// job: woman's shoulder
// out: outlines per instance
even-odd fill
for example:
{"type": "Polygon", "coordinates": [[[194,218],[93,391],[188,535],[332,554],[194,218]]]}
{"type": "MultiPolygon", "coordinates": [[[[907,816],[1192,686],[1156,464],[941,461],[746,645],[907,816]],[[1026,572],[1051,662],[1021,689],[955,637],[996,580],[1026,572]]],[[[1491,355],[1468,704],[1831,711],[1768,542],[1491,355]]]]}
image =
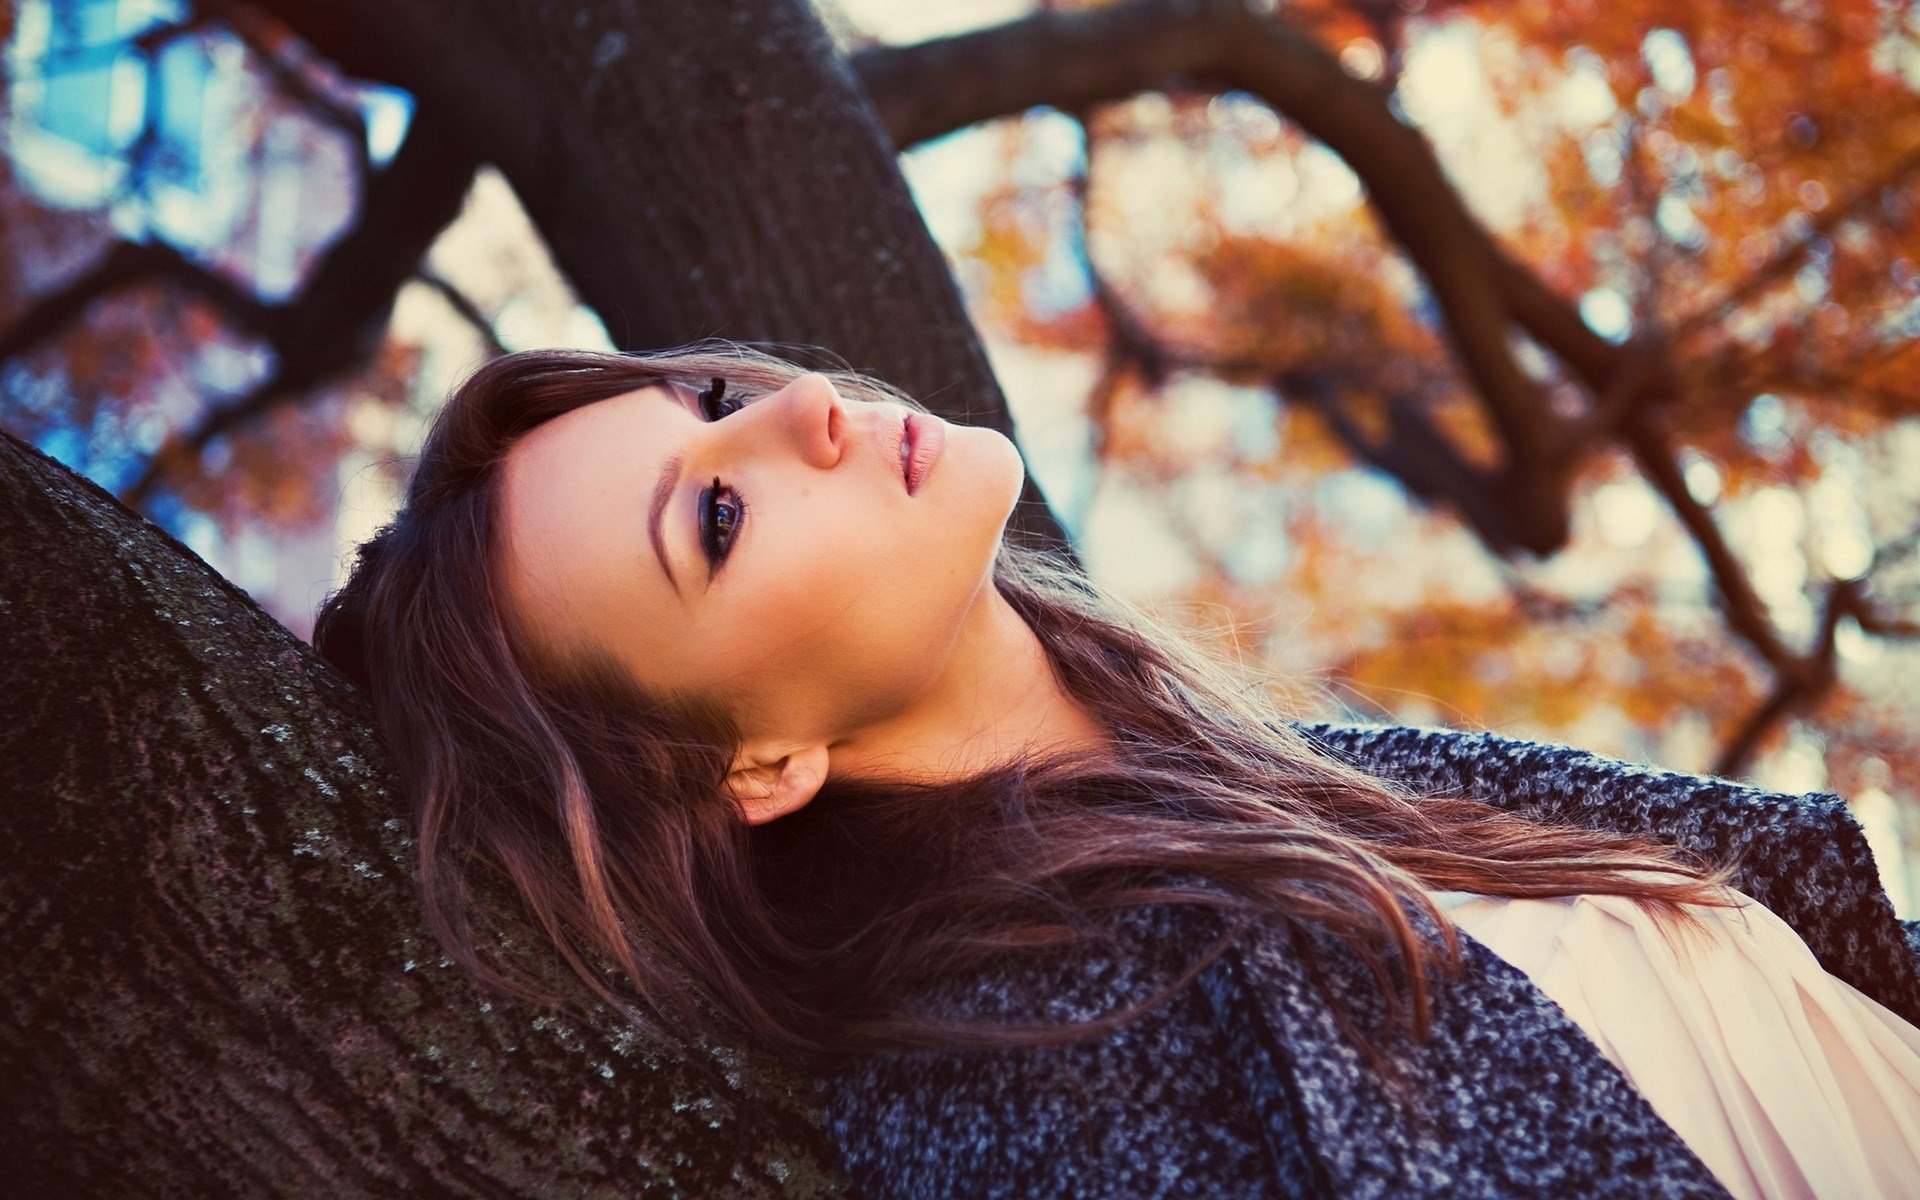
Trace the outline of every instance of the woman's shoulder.
{"type": "MultiPolygon", "coordinates": [[[[1344,1022],[1381,1036],[1391,1027],[1377,978],[1326,931],[1295,922],[1253,922],[1167,1002],[1106,1034],[1059,1045],[898,1052],[861,1057],[822,1083],[828,1134],[856,1182],[875,1197],[1002,1196],[1322,1195],[1332,1191],[1405,1196],[1578,1194],[1596,1197],[1641,1196],[1645,1177],[1665,1179],[1664,1196],[1728,1199],[1705,1168],[1583,1034],[1527,977],[1469,939],[1464,974],[1438,986],[1432,1038],[1416,1042],[1402,1034],[1383,1043],[1405,1070],[1417,1102],[1395,1097],[1368,1071],[1339,1028],[1344,1022]],[[1614,1168],[1629,1160],[1652,1174],[1623,1176],[1614,1168]]],[[[1078,1018],[1148,994],[1170,964],[1204,954],[1225,916],[1181,905],[1150,905],[1114,914],[1115,938],[1063,960],[1007,963],[947,984],[940,1011],[1024,1021],[1039,1013],[1078,1018]]]]}
{"type": "MultiPolygon", "coordinates": [[[[1310,1168],[1303,1153],[1276,1151],[1255,1100],[1247,1094],[1242,1036],[1221,1019],[1218,989],[1232,984],[1229,951],[1167,1000],[1108,1032],[1057,1044],[900,1051],[860,1056],[819,1081],[829,1135],[855,1182],[875,1197],[1016,1196],[1146,1197],[1195,1194],[1310,1195],[1310,1168]]],[[[1007,956],[924,990],[914,1007],[934,1015],[1009,1024],[1063,1024],[1108,1014],[1148,998],[1211,946],[1220,918],[1185,904],[1151,904],[1115,912],[1105,923],[1113,936],[1064,954],[1007,956]]]]}
{"type": "Polygon", "coordinates": [[[1793,927],[1826,969],[1910,1020],[1920,1022],[1920,923],[1910,927],[1899,919],[1880,879],[1863,829],[1843,798],[1827,792],[1791,793],[1770,791],[1719,777],[1678,772],[1571,747],[1492,733],[1412,726],[1288,720],[1277,722],[1351,765],[1411,787],[1420,793],[1473,795],[1527,816],[1563,824],[1650,836],[1720,863],[1740,859],[1739,887],[1793,927]]]}
{"type": "Polygon", "coordinates": [[[915,989],[906,1002],[918,1010],[945,1015],[1053,1023],[1084,1020],[1127,1006],[1178,975],[1213,945],[1226,927],[1226,918],[1216,911],[1188,902],[1152,901],[1087,916],[1088,937],[1076,944],[997,953],[915,989]]]}

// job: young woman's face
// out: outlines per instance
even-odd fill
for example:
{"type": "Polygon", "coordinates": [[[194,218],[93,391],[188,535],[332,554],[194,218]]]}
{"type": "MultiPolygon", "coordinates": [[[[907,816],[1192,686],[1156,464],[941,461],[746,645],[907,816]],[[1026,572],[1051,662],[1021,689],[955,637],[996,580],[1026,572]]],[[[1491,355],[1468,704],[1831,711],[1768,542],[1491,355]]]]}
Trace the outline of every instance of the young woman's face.
{"type": "Polygon", "coordinates": [[[825,376],[809,373],[767,395],[702,400],[698,385],[658,384],[585,406],[537,427],[513,445],[504,466],[505,575],[511,603],[535,636],[550,650],[605,647],[655,694],[680,690],[720,701],[752,735],[833,740],[902,710],[940,674],[971,606],[991,583],[991,566],[1025,473],[1014,443],[996,431],[915,415],[945,432],[944,448],[916,492],[909,495],[899,456],[907,407],[844,399],[825,376]],[[649,532],[651,501],[664,471],[670,472],[658,523],[659,552],[649,532]]]}

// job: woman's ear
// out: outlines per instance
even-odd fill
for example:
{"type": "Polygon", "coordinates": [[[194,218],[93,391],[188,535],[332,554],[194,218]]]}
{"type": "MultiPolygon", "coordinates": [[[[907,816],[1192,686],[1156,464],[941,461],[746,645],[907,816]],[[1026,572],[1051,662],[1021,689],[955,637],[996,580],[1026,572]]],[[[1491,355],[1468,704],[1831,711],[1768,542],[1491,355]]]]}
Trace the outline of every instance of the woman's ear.
{"type": "Polygon", "coordinates": [[[770,762],[745,750],[725,781],[725,788],[749,824],[761,824],[798,810],[812,800],[827,776],[829,755],[825,742],[794,750],[770,762]]]}

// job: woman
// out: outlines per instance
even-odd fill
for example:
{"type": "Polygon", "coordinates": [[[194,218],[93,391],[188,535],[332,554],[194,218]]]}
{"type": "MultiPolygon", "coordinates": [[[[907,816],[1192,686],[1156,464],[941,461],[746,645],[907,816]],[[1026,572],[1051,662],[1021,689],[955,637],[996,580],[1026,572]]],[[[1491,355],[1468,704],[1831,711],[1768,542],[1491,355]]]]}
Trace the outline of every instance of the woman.
{"type": "Polygon", "coordinates": [[[1529,821],[1476,798],[1418,796],[1323,753],[1183,638],[1002,535],[1024,475],[1018,450],[997,431],[944,422],[883,383],[848,372],[812,373],[741,345],[707,343],[648,356],[536,350],[493,360],[456,390],[429,433],[400,515],[363,548],[349,583],[321,609],[315,643],[367,687],[415,806],[419,879],[429,920],[451,956],[497,990],[542,1004],[562,1001],[569,972],[653,1036],[693,1040],[721,1025],[817,1071],[831,1131],[852,1177],[872,1195],[1920,1195],[1920,1030],[1820,968],[1788,925],[1731,885],[1740,863],[1708,863],[1654,838],[1529,821]],[[538,952],[492,928],[501,899],[534,923],[538,952]]]}

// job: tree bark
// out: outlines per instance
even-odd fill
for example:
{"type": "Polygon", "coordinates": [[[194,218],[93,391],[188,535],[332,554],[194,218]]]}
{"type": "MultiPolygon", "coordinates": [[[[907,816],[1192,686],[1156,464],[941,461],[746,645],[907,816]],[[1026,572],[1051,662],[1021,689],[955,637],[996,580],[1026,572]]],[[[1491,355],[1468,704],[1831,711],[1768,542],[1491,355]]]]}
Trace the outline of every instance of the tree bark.
{"type": "Polygon", "coordinates": [[[0,844],[8,847],[0,920],[0,1147],[10,1195],[383,1197],[839,1196],[847,1193],[809,1114],[810,1092],[793,1072],[723,1045],[710,1048],[731,1086],[710,1085],[688,1057],[632,1040],[611,1017],[586,1026],[480,996],[441,956],[418,913],[406,864],[406,817],[360,692],[186,549],[93,485],[8,435],[0,438],[0,697],[0,844]]]}
{"type": "MultiPolygon", "coordinates": [[[[9,848],[0,919],[0,1144],[13,1194],[205,1196],[837,1196],[849,1193],[812,1118],[811,1092],[795,1072],[722,1043],[689,1054],[638,1042],[610,1015],[579,1023],[483,998],[439,953],[418,912],[407,865],[406,817],[363,697],[314,653],[162,531],[21,441],[0,440],[0,842],[9,848]]],[[[629,349],[712,336],[822,346],[906,389],[948,416],[1013,431],[979,343],[864,97],[802,0],[743,0],[739,3],[277,0],[267,6],[349,70],[407,87],[471,157],[502,167],[577,289],[629,349]]],[[[1031,483],[1012,534],[1059,546],[1059,529],[1031,483]]]]}
{"type": "MultiPolygon", "coordinates": [[[[713,336],[816,347],[886,379],[949,418],[1014,434],[1010,416],[952,277],[899,172],[892,144],[862,90],[805,0],[731,0],[723,4],[654,0],[262,0],[261,4],[349,72],[400,85],[447,118],[475,155],[495,163],[509,179],[566,276],[624,349],[656,348],[713,336]]],[[[1009,525],[1013,536],[1071,554],[1038,486],[1030,479],[1009,525]]]]}

